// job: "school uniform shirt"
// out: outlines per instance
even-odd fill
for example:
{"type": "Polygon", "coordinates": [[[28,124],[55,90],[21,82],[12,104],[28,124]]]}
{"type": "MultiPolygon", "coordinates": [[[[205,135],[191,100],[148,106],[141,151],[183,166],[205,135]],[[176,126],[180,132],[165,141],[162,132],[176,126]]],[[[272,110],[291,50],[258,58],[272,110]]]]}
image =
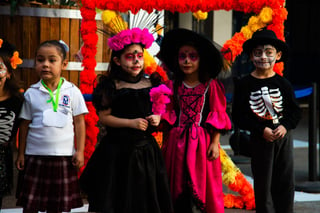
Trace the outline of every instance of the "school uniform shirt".
{"type": "MultiPolygon", "coordinates": [[[[83,96],[79,89],[73,84],[65,80],[61,85],[57,112],[53,112],[53,106],[52,102],[47,102],[50,98],[49,91],[39,82],[30,86],[30,87],[25,93],[25,100],[19,117],[26,120],[31,120],[29,127],[26,144],[26,150],[25,154],[30,155],[71,156],[74,152],[74,132],[73,117],[82,114],[87,114],[88,112],[83,96]]],[[[56,89],[53,93],[54,99],[57,91],[56,89]]]]}
{"type": "Polygon", "coordinates": [[[234,122],[242,129],[248,130],[252,133],[262,137],[265,126],[274,129],[275,125],[283,125],[287,130],[294,129],[297,125],[301,117],[301,110],[295,98],[293,89],[289,81],[277,74],[269,78],[261,79],[255,78],[250,74],[235,83],[235,88],[232,111],[232,117],[234,122]]]}

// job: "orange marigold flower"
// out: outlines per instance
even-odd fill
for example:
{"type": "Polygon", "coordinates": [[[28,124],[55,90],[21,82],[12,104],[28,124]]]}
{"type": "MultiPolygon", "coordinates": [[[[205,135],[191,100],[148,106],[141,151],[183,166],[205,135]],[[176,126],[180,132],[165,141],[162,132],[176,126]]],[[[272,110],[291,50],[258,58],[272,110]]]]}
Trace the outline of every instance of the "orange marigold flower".
{"type": "Polygon", "coordinates": [[[234,203],[235,199],[236,196],[232,194],[226,194],[228,195],[224,195],[224,206],[227,208],[232,208],[234,207],[234,203]]]}
{"type": "Polygon", "coordinates": [[[11,61],[11,65],[13,69],[15,69],[18,67],[16,66],[22,64],[22,62],[23,62],[21,58],[19,58],[19,52],[17,51],[16,50],[10,60],[11,61]]]}
{"type": "Polygon", "coordinates": [[[234,207],[239,209],[243,209],[244,207],[244,203],[241,197],[240,196],[236,196],[234,200],[234,207]]]}

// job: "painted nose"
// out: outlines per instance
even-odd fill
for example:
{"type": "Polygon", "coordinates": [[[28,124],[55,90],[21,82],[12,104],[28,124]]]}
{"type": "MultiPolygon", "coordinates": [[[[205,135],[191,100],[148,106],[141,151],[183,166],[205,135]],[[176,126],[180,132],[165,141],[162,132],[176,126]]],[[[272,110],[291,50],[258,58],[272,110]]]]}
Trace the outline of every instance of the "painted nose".
{"type": "Polygon", "coordinates": [[[139,61],[137,57],[135,55],[133,62],[135,64],[137,64],[139,61]]]}
{"type": "Polygon", "coordinates": [[[184,61],[184,65],[185,64],[191,63],[189,62],[191,61],[189,57],[186,57],[184,61]]]}
{"type": "Polygon", "coordinates": [[[263,51],[261,57],[262,58],[268,58],[266,53],[263,51]]]}

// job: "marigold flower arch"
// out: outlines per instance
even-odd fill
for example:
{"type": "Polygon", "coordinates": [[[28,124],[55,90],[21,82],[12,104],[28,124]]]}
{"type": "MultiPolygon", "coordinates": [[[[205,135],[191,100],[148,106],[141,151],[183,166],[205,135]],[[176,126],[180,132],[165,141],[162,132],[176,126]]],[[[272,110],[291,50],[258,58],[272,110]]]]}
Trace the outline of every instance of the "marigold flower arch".
{"type": "MultiPolygon", "coordinates": [[[[242,45],[247,39],[251,38],[252,33],[260,28],[265,27],[274,31],[279,39],[284,40],[284,22],[287,17],[287,11],[284,7],[285,0],[159,0],[155,1],[137,0],[82,0],[81,14],[83,18],[81,24],[81,34],[84,44],[81,50],[83,57],[82,65],[84,69],[80,74],[80,89],[83,94],[92,94],[96,77],[95,70],[96,63],[95,56],[97,52],[97,44],[98,40],[97,31],[97,27],[95,19],[96,13],[96,8],[105,10],[105,9],[125,12],[129,10],[133,13],[137,13],[141,8],[151,13],[152,9],[183,13],[188,12],[196,12],[200,10],[206,12],[216,10],[233,10],[257,14],[250,19],[247,26],[243,27],[240,32],[235,33],[235,35],[223,45],[222,50],[230,50],[224,55],[225,59],[232,62],[242,51],[242,45]]],[[[253,192],[250,185],[240,171],[233,164],[223,150],[220,150],[221,161],[225,170],[223,179],[230,189],[239,193],[241,196],[225,195],[225,206],[229,208],[233,207],[251,209],[255,209],[253,192]]],[[[95,148],[97,140],[98,130],[96,126],[98,119],[91,101],[86,103],[90,113],[86,117],[86,135],[85,162],[87,162],[95,148]]],[[[277,63],[274,69],[278,74],[282,75],[283,67],[283,63],[277,63]]]]}

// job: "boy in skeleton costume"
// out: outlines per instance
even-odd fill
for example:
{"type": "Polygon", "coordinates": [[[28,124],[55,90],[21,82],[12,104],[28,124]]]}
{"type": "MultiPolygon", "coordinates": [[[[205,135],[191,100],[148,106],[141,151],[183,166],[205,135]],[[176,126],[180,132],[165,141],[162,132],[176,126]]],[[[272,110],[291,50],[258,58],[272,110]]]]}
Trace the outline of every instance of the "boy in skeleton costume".
{"type": "Polygon", "coordinates": [[[292,213],[294,201],[294,184],[293,147],[292,143],[291,130],[296,127],[301,117],[301,111],[295,98],[291,84],[284,78],[274,72],[273,67],[276,62],[285,61],[288,55],[288,47],[284,41],[278,39],[272,30],[262,29],[255,32],[252,37],[243,44],[243,49],[245,53],[249,55],[255,67],[253,72],[236,82],[234,96],[232,111],[232,118],[234,123],[242,129],[251,131],[250,141],[253,147],[251,166],[254,179],[254,187],[257,213],[292,213]]]}

